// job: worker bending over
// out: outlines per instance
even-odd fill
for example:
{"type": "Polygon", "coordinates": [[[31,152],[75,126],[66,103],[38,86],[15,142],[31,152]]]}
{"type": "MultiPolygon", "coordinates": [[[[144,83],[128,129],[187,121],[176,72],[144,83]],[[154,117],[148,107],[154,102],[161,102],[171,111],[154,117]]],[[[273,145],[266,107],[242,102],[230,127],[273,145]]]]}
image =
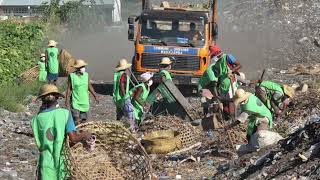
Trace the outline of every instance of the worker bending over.
{"type": "Polygon", "coordinates": [[[290,87],[291,86],[279,84],[271,81],[263,81],[259,83],[258,82],[255,89],[256,91],[255,93],[258,98],[266,105],[269,110],[277,114],[278,115],[282,114],[282,113],[289,104],[295,93],[295,92],[294,88],[290,87]]]}
{"type": "Polygon", "coordinates": [[[130,124],[130,128],[132,131],[136,131],[137,126],[141,121],[141,119],[143,115],[148,108],[148,104],[146,102],[148,96],[150,92],[150,87],[153,83],[152,79],[153,75],[153,73],[147,72],[142,74],[141,73],[140,79],[141,77],[142,82],[134,87],[134,88],[130,90],[129,95],[126,99],[124,107],[124,111],[125,115],[128,119],[130,124]]]}
{"type": "Polygon", "coordinates": [[[232,99],[238,86],[237,81],[236,75],[240,76],[238,77],[244,76],[244,74],[240,74],[238,70],[242,67],[241,66],[238,60],[236,60],[234,56],[230,54],[226,54],[222,52],[220,47],[216,45],[213,45],[209,47],[211,60],[215,62],[213,70],[215,74],[218,79],[219,92],[220,96],[225,100],[223,102],[222,100],[223,106],[223,110],[225,118],[228,119],[232,117],[234,117],[234,104],[232,103],[232,99]]]}
{"type": "Polygon", "coordinates": [[[216,98],[221,99],[218,93],[218,87],[217,89],[218,83],[218,79],[215,74],[214,69],[214,63],[212,64],[210,64],[199,80],[198,85],[198,92],[201,97],[201,102],[203,109],[204,116],[208,115],[210,102],[212,98],[216,98]]]}
{"type": "Polygon", "coordinates": [[[66,107],[70,108],[71,106],[71,111],[74,119],[77,124],[81,123],[81,121],[86,121],[88,118],[88,114],[90,107],[89,91],[92,95],[93,95],[97,103],[99,103],[97,96],[94,90],[90,81],[91,81],[89,75],[86,71],[86,68],[87,64],[84,60],[78,59],[80,60],[76,60],[75,64],[73,66],[76,70],[75,72],[71,73],[70,74],[68,78],[68,82],[66,94],[66,99],[65,103],[66,107]]]}
{"type": "Polygon", "coordinates": [[[272,114],[266,106],[252,93],[246,92],[242,89],[238,89],[235,94],[235,104],[238,108],[239,105],[242,113],[235,119],[243,123],[248,121],[247,134],[247,138],[249,143],[246,145],[238,146],[237,149],[240,152],[248,152],[270,145],[278,141],[283,138],[278,134],[269,130],[272,128],[272,114]]]}
{"type": "Polygon", "coordinates": [[[77,133],[77,131],[71,114],[69,110],[61,108],[59,108],[57,100],[61,97],[63,97],[63,95],[59,93],[58,88],[54,85],[50,84],[46,84],[41,87],[38,98],[36,99],[41,99],[42,103],[40,110],[36,116],[32,120],[32,129],[37,147],[40,152],[38,164],[38,179],[45,180],[59,180],[66,179],[66,170],[64,166],[64,158],[61,153],[67,134],[72,144],[76,144],[78,142],[89,139],[91,136],[91,134],[87,132],[77,133]]]}
{"type": "Polygon", "coordinates": [[[115,69],[114,77],[113,90],[113,100],[116,106],[116,111],[117,115],[116,116],[117,120],[120,120],[124,114],[123,112],[123,108],[125,100],[125,96],[126,98],[129,94],[130,82],[130,69],[132,65],[133,64],[129,64],[126,59],[121,59],[119,62],[119,63],[115,69]]]}

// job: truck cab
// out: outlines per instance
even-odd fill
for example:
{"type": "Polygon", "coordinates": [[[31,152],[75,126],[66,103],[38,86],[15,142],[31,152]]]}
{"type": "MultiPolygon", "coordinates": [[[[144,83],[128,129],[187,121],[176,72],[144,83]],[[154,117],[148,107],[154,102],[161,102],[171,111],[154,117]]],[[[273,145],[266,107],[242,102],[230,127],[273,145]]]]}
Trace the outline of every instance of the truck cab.
{"type": "MultiPolygon", "coordinates": [[[[132,68],[133,73],[137,75],[148,71],[155,72],[159,72],[159,63],[163,57],[169,57],[173,63],[172,64],[171,73],[175,84],[188,85],[196,85],[199,79],[210,63],[209,52],[209,45],[214,41],[217,34],[216,25],[213,17],[215,14],[211,12],[210,8],[206,9],[174,8],[155,8],[151,9],[145,8],[138,17],[129,17],[128,21],[129,25],[128,38],[135,42],[135,53],[132,60],[133,67],[132,68]]],[[[158,81],[161,79],[156,76],[154,81],[158,81]]]]}

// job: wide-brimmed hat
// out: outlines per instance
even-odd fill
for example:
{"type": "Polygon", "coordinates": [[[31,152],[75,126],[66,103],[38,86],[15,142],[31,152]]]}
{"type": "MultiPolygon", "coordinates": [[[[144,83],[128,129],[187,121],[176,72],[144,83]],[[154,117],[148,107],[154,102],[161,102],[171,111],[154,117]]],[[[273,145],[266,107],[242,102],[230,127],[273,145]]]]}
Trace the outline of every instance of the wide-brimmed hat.
{"type": "Polygon", "coordinates": [[[140,77],[143,82],[147,82],[148,81],[152,78],[154,74],[151,72],[147,72],[142,74],[141,73],[140,77]]]}
{"type": "Polygon", "coordinates": [[[133,65],[129,63],[128,62],[126,59],[121,59],[118,64],[116,68],[114,69],[117,71],[124,70],[129,68],[133,65]]]}
{"type": "Polygon", "coordinates": [[[56,47],[56,46],[58,43],[57,42],[53,40],[49,40],[48,45],[48,47],[56,47]]]}
{"type": "Polygon", "coordinates": [[[284,84],[283,87],[284,93],[291,98],[293,98],[295,93],[295,89],[292,87],[284,84]]]}
{"type": "Polygon", "coordinates": [[[162,65],[169,65],[173,62],[169,59],[171,58],[166,57],[162,58],[162,59],[160,63],[162,65]]]}
{"type": "Polygon", "coordinates": [[[248,100],[248,99],[252,94],[249,92],[247,92],[242,89],[237,89],[235,93],[234,100],[235,105],[237,106],[242,102],[248,100]]]}
{"type": "Polygon", "coordinates": [[[42,97],[47,95],[50,94],[55,94],[59,96],[64,97],[64,95],[60,93],[57,87],[58,86],[56,86],[52,84],[46,84],[42,86],[39,91],[39,95],[38,95],[37,99],[42,98],[42,97]]]}
{"type": "Polygon", "coordinates": [[[84,60],[80,59],[76,60],[74,65],[71,66],[75,68],[80,68],[88,65],[84,60]]]}

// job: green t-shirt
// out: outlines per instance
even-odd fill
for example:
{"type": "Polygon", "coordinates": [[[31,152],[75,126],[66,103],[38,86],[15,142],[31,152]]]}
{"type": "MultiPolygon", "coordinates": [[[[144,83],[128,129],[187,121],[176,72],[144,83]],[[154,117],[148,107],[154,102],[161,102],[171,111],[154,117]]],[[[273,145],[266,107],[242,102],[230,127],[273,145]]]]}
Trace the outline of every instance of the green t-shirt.
{"type": "Polygon", "coordinates": [[[58,54],[58,48],[52,47],[54,48],[47,48],[48,60],[48,73],[54,74],[58,74],[59,73],[59,69],[58,54]]]}
{"type": "Polygon", "coordinates": [[[72,88],[72,107],[77,110],[84,112],[88,112],[89,110],[89,88],[88,90],[89,84],[89,77],[88,73],[85,72],[81,75],[77,75],[76,73],[72,73],[71,72],[70,77],[72,88]]]}

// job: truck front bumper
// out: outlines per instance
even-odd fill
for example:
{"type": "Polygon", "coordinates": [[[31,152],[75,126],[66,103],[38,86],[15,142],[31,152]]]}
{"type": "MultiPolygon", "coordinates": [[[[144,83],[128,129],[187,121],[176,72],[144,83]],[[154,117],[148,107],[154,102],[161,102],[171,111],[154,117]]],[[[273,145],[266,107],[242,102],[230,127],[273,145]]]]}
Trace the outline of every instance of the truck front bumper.
{"type": "MultiPolygon", "coordinates": [[[[174,84],[177,85],[191,85],[195,86],[197,85],[200,78],[199,77],[188,74],[187,75],[181,74],[171,74],[173,81],[174,84]]],[[[154,83],[160,83],[161,81],[160,77],[158,73],[155,73],[153,79],[154,83]]],[[[140,75],[143,73],[139,73],[135,72],[134,74],[138,81],[141,81],[140,75]]]]}

